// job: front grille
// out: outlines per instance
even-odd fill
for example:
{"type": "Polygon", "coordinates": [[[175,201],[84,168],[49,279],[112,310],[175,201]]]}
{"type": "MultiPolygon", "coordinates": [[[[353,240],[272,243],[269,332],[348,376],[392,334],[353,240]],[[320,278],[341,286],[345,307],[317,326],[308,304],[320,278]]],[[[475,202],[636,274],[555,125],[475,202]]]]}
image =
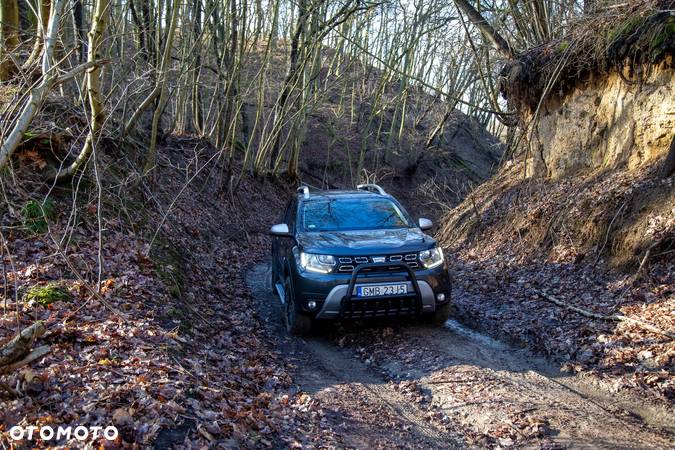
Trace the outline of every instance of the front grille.
{"type": "Polygon", "coordinates": [[[397,316],[412,315],[417,313],[416,302],[416,297],[405,297],[401,298],[360,299],[354,299],[345,304],[341,312],[341,317],[350,319],[361,318],[378,317],[397,316]]]}
{"type": "MultiPolygon", "coordinates": [[[[357,265],[362,264],[378,262],[394,262],[398,263],[403,262],[411,268],[415,269],[419,267],[418,257],[416,253],[412,253],[408,254],[400,254],[381,256],[369,256],[347,257],[338,257],[338,272],[347,273],[352,272],[357,265]],[[383,257],[385,261],[381,261],[383,257]]],[[[378,268],[378,271],[400,271],[402,268],[395,266],[390,267],[378,268]]],[[[367,272],[371,270],[366,268],[362,272],[367,272]]]]}

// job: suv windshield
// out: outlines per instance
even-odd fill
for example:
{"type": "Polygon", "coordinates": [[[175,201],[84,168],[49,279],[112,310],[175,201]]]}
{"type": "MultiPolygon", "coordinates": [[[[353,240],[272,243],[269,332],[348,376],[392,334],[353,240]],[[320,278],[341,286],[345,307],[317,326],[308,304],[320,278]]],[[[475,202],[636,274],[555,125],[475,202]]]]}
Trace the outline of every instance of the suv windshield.
{"type": "Polygon", "coordinates": [[[379,229],[404,228],[411,227],[409,220],[400,208],[391,200],[384,198],[348,198],[332,198],[318,199],[304,202],[301,212],[301,221],[303,228],[307,231],[333,231],[379,229]]]}

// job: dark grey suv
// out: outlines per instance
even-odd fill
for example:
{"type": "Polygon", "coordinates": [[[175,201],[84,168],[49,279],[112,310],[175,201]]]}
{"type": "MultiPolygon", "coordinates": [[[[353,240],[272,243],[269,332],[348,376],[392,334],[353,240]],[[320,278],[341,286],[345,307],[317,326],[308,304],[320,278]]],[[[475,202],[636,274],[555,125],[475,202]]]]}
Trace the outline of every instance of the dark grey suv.
{"type": "Polygon", "coordinates": [[[431,221],[422,218],[416,224],[396,199],[389,195],[376,184],[358,185],[356,190],[311,191],[306,187],[299,188],[297,197],[290,201],[280,223],[272,227],[272,288],[279,296],[284,307],[287,330],[293,334],[304,334],[309,332],[315,320],[413,315],[425,315],[435,323],[444,324],[450,313],[450,280],[443,252],[434,239],[422,232],[431,228],[431,221]]]}

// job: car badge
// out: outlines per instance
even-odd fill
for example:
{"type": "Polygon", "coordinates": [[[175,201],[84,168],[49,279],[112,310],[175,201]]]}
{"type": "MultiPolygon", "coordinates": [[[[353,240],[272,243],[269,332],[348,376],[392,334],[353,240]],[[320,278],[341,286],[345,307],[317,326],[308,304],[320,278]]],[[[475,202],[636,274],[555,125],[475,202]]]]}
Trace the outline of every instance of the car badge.
{"type": "Polygon", "coordinates": [[[383,256],[379,256],[377,257],[373,257],[373,262],[378,263],[382,263],[386,261],[386,258],[383,256]]]}

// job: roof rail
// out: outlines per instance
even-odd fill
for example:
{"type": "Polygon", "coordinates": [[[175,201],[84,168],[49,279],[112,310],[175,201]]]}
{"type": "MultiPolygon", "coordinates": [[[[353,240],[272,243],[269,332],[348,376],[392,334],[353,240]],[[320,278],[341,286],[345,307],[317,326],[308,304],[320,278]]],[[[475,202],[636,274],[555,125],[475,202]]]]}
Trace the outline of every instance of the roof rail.
{"type": "Polygon", "coordinates": [[[304,198],[306,199],[310,197],[309,188],[309,187],[304,185],[299,187],[298,186],[297,191],[298,193],[302,193],[304,198]]]}
{"type": "Polygon", "coordinates": [[[361,190],[378,193],[380,195],[387,195],[383,188],[376,184],[360,184],[358,185],[357,186],[357,190],[361,190]]]}

